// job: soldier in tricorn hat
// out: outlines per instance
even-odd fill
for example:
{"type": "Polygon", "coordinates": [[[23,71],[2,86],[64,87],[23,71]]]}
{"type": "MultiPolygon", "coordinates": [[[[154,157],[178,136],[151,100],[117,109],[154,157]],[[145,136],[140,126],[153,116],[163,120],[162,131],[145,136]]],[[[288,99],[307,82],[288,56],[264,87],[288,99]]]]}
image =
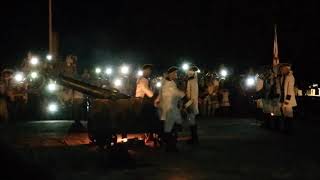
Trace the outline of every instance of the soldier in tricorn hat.
{"type": "Polygon", "coordinates": [[[281,94],[280,98],[281,108],[282,115],[284,119],[283,120],[284,129],[283,129],[285,133],[291,133],[292,129],[293,120],[294,116],[293,111],[293,107],[297,106],[294,89],[295,79],[292,72],[290,64],[284,63],[285,64],[280,64],[280,70],[281,76],[279,77],[280,81],[281,94]]]}
{"type": "Polygon", "coordinates": [[[179,108],[178,107],[178,103],[181,99],[185,97],[185,93],[178,89],[175,81],[176,81],[178,77],[177,74],[178,68],[176,67],[170,67],[167,71],[167,76],[162,85],[159,96],[160,102],[159,106],[160,110],[160,117],[164,122],[164,140],[167,144],[166,149],[168,151],[177,151],[176,142],[177,144],[177,138],[175,129],[175,125],[181,125],[182,121],[181,113],[179,108]]]}

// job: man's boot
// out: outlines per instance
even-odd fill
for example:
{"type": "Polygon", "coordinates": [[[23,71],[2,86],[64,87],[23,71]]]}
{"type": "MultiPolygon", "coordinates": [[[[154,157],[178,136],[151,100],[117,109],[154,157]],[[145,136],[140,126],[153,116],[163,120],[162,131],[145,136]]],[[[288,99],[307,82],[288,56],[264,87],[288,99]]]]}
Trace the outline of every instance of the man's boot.
{"type": "Polygon", "coordinates": [[[166,143],[165,140],[164,126],[164,122],[162,121],[161,120],[160,127],[157,134],[158,134],[158,139],[160,147],[165,143],[166,143]]]}
{"type": "Polygon", "coordinates": [[[270,129],[271,124],[270,123],[270,115],[268,113],[264,113],[263,116],[263,126],[261,127],[268,129],[270,129]]]}
{"type": "Polygon", "coordinates": [[[281,117],[279,116],[273,116],[274,126],[274,130],[279,131],[281,130],[281,117]]]}
{"type": "Polygon", "coordinates": [[[166,152],[178,152],[178,150],[176,146],[177,142],[177,140],[175,136],[174,137],[173,133],[165,133],[166,145],[166,152]]]}
{"type": "Polygon", "coordinates": [[[197,145],[199,144],[199,141],[197,129],[197,125],[194,125],[190,127],[191,133],[191,139],[187,142],[188,144],[197,145]]]}
{"type": "Polygon", "coordinates": [[[287,117],[284,119],[284,133],[288,135],[292,134],[293,128],[293,118],[287,117]]]}

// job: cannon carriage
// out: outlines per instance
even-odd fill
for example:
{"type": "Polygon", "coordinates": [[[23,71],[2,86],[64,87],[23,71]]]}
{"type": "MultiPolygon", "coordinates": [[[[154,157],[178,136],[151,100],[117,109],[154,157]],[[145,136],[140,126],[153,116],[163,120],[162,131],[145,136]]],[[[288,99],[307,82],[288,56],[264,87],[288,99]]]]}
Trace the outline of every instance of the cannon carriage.
{"type": "Polygon", "coordinates": [[[105,89],[68,77],[60,75],[57,81],[63,86],[80,92],[88,95],[92,97],[89,109],[89,113],[87,126],[88,130],[88,136],[92,142],[101,147],[107,147],[117,143],[117,134],[129,134],[152,133],[159,133],[161,130],[161,122],[159,118],[158,111],[154,106],[154,100],[149,98],[134,98],[121,93],[116,89],[105,89]]]}

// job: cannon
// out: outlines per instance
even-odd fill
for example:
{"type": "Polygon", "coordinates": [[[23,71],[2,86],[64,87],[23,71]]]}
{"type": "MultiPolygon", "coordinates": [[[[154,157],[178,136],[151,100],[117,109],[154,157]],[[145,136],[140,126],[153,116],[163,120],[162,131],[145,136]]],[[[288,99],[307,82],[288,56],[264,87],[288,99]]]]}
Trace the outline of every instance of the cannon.
{"type": "Polygon", "coordinates": [[[89,110],[89,116],[87,126],[89,139],[100,147],[107,147],[117,143],[117,134],[146,133],[159,133],[161,130],[161,122],[159,118],[158,111],[154,106],[154,99],[150,98],[135,98],[121,93],[116,89],[105,89],[68,77],[60,75],[57,81],[63,86],[80,92],[88,95],[92,97],[89,110]]]}

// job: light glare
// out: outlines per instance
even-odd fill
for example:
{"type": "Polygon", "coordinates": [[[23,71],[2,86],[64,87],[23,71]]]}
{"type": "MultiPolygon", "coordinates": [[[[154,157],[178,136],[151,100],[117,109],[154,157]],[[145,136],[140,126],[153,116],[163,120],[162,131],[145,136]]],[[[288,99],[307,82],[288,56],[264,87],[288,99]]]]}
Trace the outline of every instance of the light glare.
{"type": "Polygon", "coordinates": [[[36,57],[32,57],[30,61],[30,64],[33,65],[38,65],[39,63],[39,59],[36,57]]]}
{"type": "Polygon", "coordinates": [[[57,90],[57,86],[56,83],[52,82],[48,84],[47,88],[49,92],[53,92],[57,90]]]}
{"type": "Polygon", "coordinates": [[[50,61],[54,58],[53,57],[51,54],[48,54],[46,57],[47,60],[50,61]]]}
{"type": "Polygon", "coordinates": [[[100,74],[102,70],[100,69],[102,68],[97,67],[95,70],[96,74],[100,74]]]}
{"type": "Polygon", "coordinates": [[[189,68],[189,64],[185,63],[182,65],[182,69],[185,71],[187,71],[189,68]]]}
{"type": "Polygon", "coordinates": [[[14,77],[15,81],[18,82],[22,82],[24,80],[24,76],[23,73],[17,73],[14,77]]]}
{"type": "Polygon", "coordinates": [[[112,68],[107,68],[105,72],[107,75],[111,75],[113,71],[112,68]]]}
{"type": "Polygon", "coordinates": [[[58,111],[58,107],[57,103],[50,103],[47,108],[48,112],[50,113],[54,113],[58,111]]]}
{"type": "Polygon", "coordinates": [[[127,75],[129,72],[129,67],[125,65],[121,67],[121,73],[125,75],[127,75]]]}
{"type": "Polygon", "coordinates": [[[248,79],[247,77],[246,83],[248,87],[250,87],[254,85],[255,83],[255,79],[253,77],[249,77],[248,79]]]}
{"type": "Polygon", "coordinates": [[[31,78],[34,79],[38,78],[38,73],[36,72],[31,72],[31,78]]]}
{"type": "Polygon", "coordinates": [[[160,88],[162,86],[161,82],[157,82],[156,85],[157,88],[160,88]]]}
{"type": "Polygon", "coordinates": [[[122,83],[121,79],[115,79],[114,84],[116,87],[120,87],[122,84],[122,83]]]}
{"type": "Polygon", "coordinates": [[[228,74],[227,70],[223,69],[224,70],[221,70],[220,74],[222,77],[226,77],[228,74]]]}
{"type": "Polygon", "coordinates": [[[141,70],[139,70],[137,74],[139,77],[143,76],[143,71],[141,70]]]}

